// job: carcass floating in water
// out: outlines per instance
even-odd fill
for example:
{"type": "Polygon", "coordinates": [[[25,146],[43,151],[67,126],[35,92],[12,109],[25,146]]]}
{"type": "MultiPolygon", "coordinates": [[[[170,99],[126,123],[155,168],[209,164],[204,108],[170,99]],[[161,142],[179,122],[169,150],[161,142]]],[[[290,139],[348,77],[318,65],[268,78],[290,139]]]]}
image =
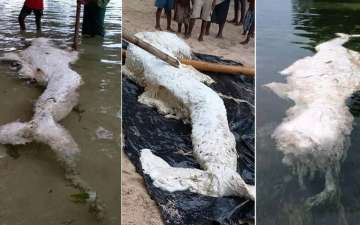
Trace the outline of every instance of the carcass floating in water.
{"type": "Polygon", "coordinates": [[[103,217],[104,207],[90,187],[80,178],[76,168],[76,159],[81,150],[67,130],[57,122],[66,117],[78,103],[78,90],[82,82],[80,75],[70,69],[69,64],[74,62],[78,59],[77,52],[71,52],[55,48],[51,45],[50,40],[43,38],[33,39],[31,46],[24,50],[17,53],[9,53],[0,58],[0,61],[13,61],[20,64],[20,69],[17,74],[22,78],[34,80],[41,85],[46,86],[45,90],[36,102],[34,109],[34,115],[31,121],[27,122],[14,122],[0,126],[0,144],[23,145],[35,141],[49,145],[56,155],[58,160],[65,170],[67,179],[77,188],[83,192],[87,192],[90,197],[89,200],[91,208],[99,218],[103,217]]]}
{"type": "MultiPolygon", "coordinates": [[[[156,58],[143,50],[133,45],[129,45],[128,49],[125,72],[136,82],[145,87],[145,91],[139,98],[140,102],[157,108],[159,112],[169,116],[191,121],[192,131],[193,155],[203,169],[181,168],[172,167],[160,157],[156,156],[148,149],[143,149],[140,158],[144,173],[151,177],[155,186],[169,192],[187,190],[197,193],[210,196],[243,196],[255,200],[255,190],[253,186],[247,185],[237,172],[237,156],[235,139],[229,128],[225,106],[218,94],[201,82],[209,83],[213,82],[209,77],[188,66],[182,65],[178,68],[173,67],[156,58]]],[[[170,55],[180,58],[190,58],[191,50],[188,45],[174,34],[163,32],[145,32],[136,34],[140,38],[170,55]]]]}
{"type": "Polygon", "coordinates": [[[286,76],[287,83],[272,83],[265,85],[281,97],[293,100],[295,105],[287,111],[287,115],[276,129],[272,136],[276,141],[278,148],[284,155],[283,162],[292,167],[299,176],[301,185],[304,176],[313,174],[317,171],[325,172],[325,190],[307,201],[308,206],[315,206],[334,196],[337,191],[337,178],[340,168],[340,163],[345,157],[349,142],[348,137],[352,129],[353,118],[346,104],[346,100],[356,91],[360,89],[360,54],[341,46],[353,37],[360,37],[359,35],[338,34],[336,38],[316,46],[316,54],[299,60],[280,73],[286,76]]]}

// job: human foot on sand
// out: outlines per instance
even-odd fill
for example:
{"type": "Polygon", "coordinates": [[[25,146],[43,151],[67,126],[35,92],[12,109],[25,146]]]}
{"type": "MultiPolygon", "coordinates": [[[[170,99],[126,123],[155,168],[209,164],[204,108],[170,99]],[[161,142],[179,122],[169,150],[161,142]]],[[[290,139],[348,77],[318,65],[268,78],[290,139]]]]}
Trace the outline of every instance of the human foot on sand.
{"type": "Polygon", "coordinates": [[[162,30],[160,26],[155,26],[155,29],[159,31],[163,31],[162,30]]]}
{"type": "Polygon", "coordinates": [[[243,40],[245,41],[240,42],[240,44],[244,45],[248,43],[249,41],[248,37],[247,39],[243,40]]]}
{"type": "Polygon", "coordinates": [[[176,33],[171,27],[167,27],[167,31],[174,33],[176,33]]]}
{"type": "Polygon", "coordinates": [[[228,20],[229,23],[233,23],[234,24],[238,23],[235,17],[234,19],[230,20],[228,20]]]}

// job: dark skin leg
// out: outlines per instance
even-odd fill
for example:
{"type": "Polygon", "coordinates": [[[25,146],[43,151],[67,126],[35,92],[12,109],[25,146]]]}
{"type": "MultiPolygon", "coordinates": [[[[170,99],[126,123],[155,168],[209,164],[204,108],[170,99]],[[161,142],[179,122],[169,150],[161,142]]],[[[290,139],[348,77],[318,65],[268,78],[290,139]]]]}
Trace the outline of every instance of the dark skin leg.
{"type": "Polygon", "coordinates": [[[204,40],[203,37],[205,33],[206,27],[208,22],[203,20],[202,19],[201,31],[199,36],[198,41],[203,41],[204,40]]]}
{"type": "Polygon", "coordinates": [[[25,17],[24,16],[20,16],[19,15],[18,20],[20,26],[20,30],[22,31],[26,30],[25,21],[25,17]]]}
{"type": "Polygon", "coordinates": [[[236,25],[240,25],[243,24],[244,19],[245,15],[246,4],[245,0],[240,0],[241,6],[241,15],[240,20],[237,24],[236,22],[236,25]]]}
{"type": "Polygon", "coordinates": [[[206,26],[205,36],[206,35],[210,35],[211,22],[208,22],[206,26]]]}
{"type": "Polygon", "coordinates": [[[251,36],[252,38],[254,35],[254,25],[252,25],[249,32],[248,33],[248,34],[246,38],[243,42],[240,42],[240,44],[247,44],[249,41],[251,36]]]}
{"type": "Polygon", "coordinates": [[[187,39],[191,37],[191,35],[193,28],[195,24],[195,19],[190,19],[189,28],[189,30],[186,36],[184,37],[187,39]]]}
{"type": "Polygon", "coordinates": [[[185,36],[188,34],[189,30],[189,26],[186,22],[184,25],[185,27],[185,36]]]}
{"type": "Polygon", "coordinates": [[[162,31],[160,30],[162,30],[160,24],[160,19],[162,11],[162,8],[158,8],[156,12],[156,24],[155,29],[162,31]]]}
{"type": "Polygon", "coordinates": [[[225,24],[223,23],[221,24],[219,24],[219,28],[217,36],[217,38],[223,38],[223,29],[225,24]]]}
{"type": "Polygon", "coordinates": [[[171,26],[172,14],[171,10],[165,10],[166,15],[167,19],[167,30],[171,32],[175,32],[176,31],[172,30],[171,26]]]}
{"type": "Polygon", "coordinates": [[[238,23],[239,15],[239,0],[235,0],[234,3],[234,19],[233,19],[228,22],[236,24],[238,23]]]}
{"type": "Polygon", "coordinates": [[[41,31],[41,14],[38,13],[34,16],[36,16],[36,25],[37,31],[41,31]]]}
{"type": "MultiPolygon", "coordinates": [[[[178,23],[178,33],[181,33],[182,27],[182,23],[178,23]]],[[[186,28],[185,29],[186,31],[186,28]]]]}

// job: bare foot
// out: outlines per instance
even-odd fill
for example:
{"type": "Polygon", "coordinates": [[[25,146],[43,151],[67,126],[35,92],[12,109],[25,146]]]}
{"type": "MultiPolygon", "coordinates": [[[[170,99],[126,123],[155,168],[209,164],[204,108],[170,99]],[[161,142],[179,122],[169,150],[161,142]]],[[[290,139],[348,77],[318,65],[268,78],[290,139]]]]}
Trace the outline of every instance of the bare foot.
{"type": "Polygon", "coordinates": [[[185,39],[189,39],[191,36],[191,34],[185,34],[184,38],[185,36],[185,39]]]}
{"type": "Polygon", "coordinates": [[[155,26],[155,29],[161,31],[162,31],[161,27],[159,26],[155,26]]]}
{"type": "Polygon", "coordinates": [[[242,25],[242,22],[238,22],[234,23],[235,26],[239,26],[242,25]]]}
{"type": "Polygon", "coordinates": [[[170,26],[169,28],[168,26],[167,31],[174,33],[176,33],[170,26]]]}
{"type": "Polygon", "coordinates": [[[228,20],[229,23],[236,23],[236,19],[235,18],[231,20],[228,20]]]}
{"type": "Polygon", "coordinates": [[[199,42],[204,41],[203,37],[201,36],[199,36],[198,40],[199,42]]]}
{"type": "Polygon", "coordinates": [[[247,39],[241,42],[240,43],[240,44],[245,45],[249,42],[249,39],[247,39]]]}
{"type": "Polygon", "coordinates": [[[221,39],[223,38],[223,35],[222,34],[218,34],[216,37],[216,38],[221,39]]]}
{"type": "Polygon", "coordinates": [[[205,33],[206,36],[210,35],[210,33],[211,32],[207,31],[205,33]]]}

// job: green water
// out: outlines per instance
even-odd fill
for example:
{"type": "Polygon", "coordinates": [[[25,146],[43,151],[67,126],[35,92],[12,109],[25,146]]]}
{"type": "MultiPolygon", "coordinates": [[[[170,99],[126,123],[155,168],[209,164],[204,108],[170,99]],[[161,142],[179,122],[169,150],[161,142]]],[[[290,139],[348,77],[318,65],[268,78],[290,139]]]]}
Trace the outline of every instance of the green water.
{"type": "MultiPolygon", "coordinates": [[[[272,1],[258,0],[257,6],[257,123],[257,225],[337,225],[344,224],[355,225],[359,224],[360,214],[360,168],[359,164],[360,156],[358,149],[360,142],[359,118],[355,118],[354,128],[351,135],[351,145],[346,159],[342,164],[339,186],[341,191],[338,200],[311,210],[304,209],[304,201],[323,189],[324,179],[318,174],[315,179],[306,181],[307,188],[303,190],[299,187],[297,179],[285,165],[281,162],[282,156],[276,149],[274,142],[270,137],[275,128],[285,116],[285,112],[293,103],[282,99],[263,87],[264,84],[276,81],[285,81],[278,72],[285,68],[297,60],[306,56],[314,54],[314,46],[333,37],[335,32],[354,33],[360,34],[360,1],[347,1],[287,0],[276,0],[272,1]],[[345,216],[345,220],[339,221],[340,216],[345,216]]],[[[355,39],[345,45],[353,50],[360,51],[360,39],[355,39]]],[[[359,115],[357,105],[352,105],[352,111],[355,116],[359,115]]]]}
{"type": "MultiPolygon", "coordinates": [[[[80,100],[78,110],[74,111],[65,119],[61,123],[71,134],[79,145],[81,152],[78,166],[82,177],[94,188],[107,206],[107,214],[104,222],[97,222],[88,212],[86,206],[73,203],[70,199],[71,194],[78,192],[64,181],[64,174],[48,146],[35,143],[19,147],[9,147],[0,145],[0,225],[60,225],[64,224],[79,225],[103,224],[110,225],[120,224],[120,165],[120,99],[121,92],[120,65],[121,1],[113,0],[108,5],[105,24],[107,32],[105,38],[83,38],[80,50],[80,59],[71,67],[82,76],[84,83],[80,90],[80,100]],[[112,137],[104,138],[98,136],[96,132],[100,127],[109,131],[112,137]]],[[[20,33],[18,29],[17,17],[24,0],[0,1],[0,53],[22,49],[26,47],[31,39],[40,36],[50,37],[60,48],[71,46],[76,1],[59,0],[45,1],[46,5],[43,20],[43,29],[41,34],[36,34],[33,14],[26,20],[28,29],[26,33],[20,33]]],[[[32,104],[42,92],[42,88],[28,82],[16,79],[15,72],[11,71],[7,65],[1,64],[0,69],[0,125],[17,120],[29,120],[32,116],[32,104]]]]}

